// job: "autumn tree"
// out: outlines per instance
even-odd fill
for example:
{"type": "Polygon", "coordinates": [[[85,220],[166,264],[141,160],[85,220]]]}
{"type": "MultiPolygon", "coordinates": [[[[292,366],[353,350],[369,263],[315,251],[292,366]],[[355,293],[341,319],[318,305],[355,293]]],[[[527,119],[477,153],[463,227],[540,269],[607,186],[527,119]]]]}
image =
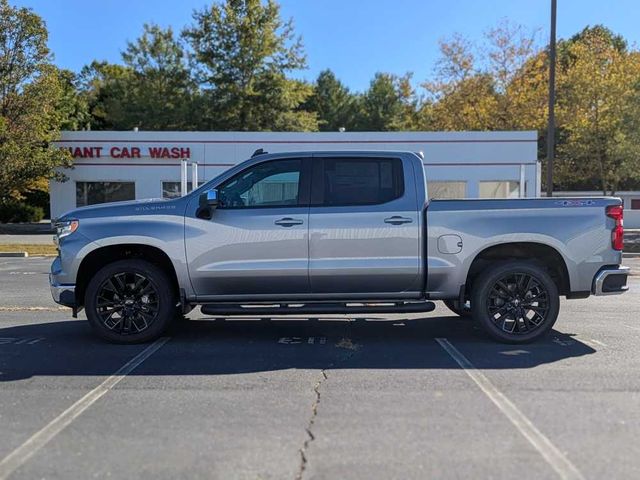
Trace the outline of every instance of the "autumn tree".
{"type": "Polygon", "coordinates": [[[575,184],[581,179],[593,179],[604,194],[614,194],[621,184],[629,179],[640,180],[640,142],[638,137],[639,117],[640,110],[639,105],[640,54],[636,51],[630,51],[621,37],[614,35],[605,27],[595,26],[584,30],[563,45],[561,49],[558,100],[558,116],[563,139],[558,147],[559,159],[556,171],[559,181],[567,185],[575,184]]]}
{"type": "Polygon", "coordinates": [[[498,130],[524,130],[543,129],[545,125],[548,89],[548,57],[538,46],[536,30],[529,30],[522,26],[503,19],[494,27],[487,30],[484,35],[487,46],[485,52],[486,69],[492,80],[495,94],[495,107],[494,116],[490,128],[498,130]]]}
{"type": "Polygon", "coordinates": [[[295,35],[292,20],[285,21],[281,19],[279,5],[273,0],[264,3],[260,0],[227,0],[221,4],[215,4],[193,13],[194,23],[182,32],[191,48],[192,59],[197,66],[196,79],[203,96],[201,107],[202,117],[198,128],[211,130],[317,130],[316,114],[302,109],[301,105],[313,92],[312,85],[287,77],[290,73],[306,67],[306,60],[300,38],[295,35]]]}
{"type": "Polygon", "coordinates": [[[70,164],[68,153],[55,147],[53,142],[59,138],[59,128],[64,120],[64,112],[58,108],[63,91],[60,74],[52,64],[47,42],[47,30],[41,18],[29,9],[10,6],[6,0],[0,0],[0,205],[0,209],[8,208],[7,203],[21,198],[38,179],[54,176],[56,167],[70,164]]]}
{"type": "Polygon", "coordinates": [[[492,129],[496,106],[496,97],[492,76],[479,71],[476,56],[471,43],[459,35],[454,35],[451,39],[440,41],[440,58],[437,60],[433,78],[423,84],[428,94],[428,98],[431,103],[431,126],[438,130],[483,130],[492,129]]]}
{"type": "Polygon", "coordinates": [[[486,31],[483,36],[483,44],[475,44],[460,35],[454,35],[451,39],[440,41],[440,57],[437,61],[433,78],[423,84],[427,92],[431,127],[440,130],[516,130],[540,128],[544,125],[546,92],[545,87],[546,64],[536,41],[536,32],[527,30],[522,26],[503,20],[497,26],[486,31]]]}

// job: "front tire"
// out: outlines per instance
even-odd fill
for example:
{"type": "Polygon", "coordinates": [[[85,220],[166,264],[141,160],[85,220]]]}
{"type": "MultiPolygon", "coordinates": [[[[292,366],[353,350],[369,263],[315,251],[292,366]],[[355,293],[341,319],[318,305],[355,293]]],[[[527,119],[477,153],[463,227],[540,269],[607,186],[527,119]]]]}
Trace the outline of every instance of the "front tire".
{"type": "Polygon", "coordinates": [[[517,344],[531,342],[545,335],[553,327],[559,312],[559,293],[556,284],[546,271],[536,263],[523,261],[500,262],[488,268],[474,281],[471,302],[474,317],[491,337],[501,342],[517,344]]]}
{"type": "Polygon", "coordinates": [[[90,279],[85,295],[85,309],[88,320],[95,333],[109,342],[127,344],[150,342],[159,337],[168,327],[175,316],[175,293],[172,287],[172,283],[166,273],[158,267],[144,260],[132,259],[116,261],[102,268],[90,279]]]}

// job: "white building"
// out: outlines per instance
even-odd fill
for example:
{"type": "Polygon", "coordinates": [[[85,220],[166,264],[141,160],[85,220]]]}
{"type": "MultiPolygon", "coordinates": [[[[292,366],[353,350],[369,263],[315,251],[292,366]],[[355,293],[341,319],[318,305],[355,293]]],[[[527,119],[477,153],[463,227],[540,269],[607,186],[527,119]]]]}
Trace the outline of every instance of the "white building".
{"type": "Polygon", "coordinates": [[[197,171],[198,183],[206,182],[232,166],[249,158],[254,151],[261,148],[269,152],[319,150],[403,150],[423,152],[430,198],[473,198],[536,197],[540,191],[540,166],[537,160],[537,135],[536,131],[516,132],[337,132],[324,133],[184,132],[82,131],[78,132],[63,132],[59,147],[71,149],[75,168],[62,170],[69,180],[62,182],[52,182],[50,189],[52,218],[79,206],[110,201],[180,196],[181,160],[189,162],[188,180],[192,178],[193,168],[197,171]]]}

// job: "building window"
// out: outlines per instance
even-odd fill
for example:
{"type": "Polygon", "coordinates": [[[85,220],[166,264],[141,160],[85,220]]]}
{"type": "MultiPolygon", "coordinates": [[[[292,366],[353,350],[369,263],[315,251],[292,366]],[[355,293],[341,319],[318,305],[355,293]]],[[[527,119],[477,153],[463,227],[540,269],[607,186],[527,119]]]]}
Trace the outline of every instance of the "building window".
{"type": "MultiPolygon", "coordinates": [[[[172,199],[181,197],[180,190],[181,186],[181,182],[171,181],[162,181],[162,198],[167,199],[172,199]]],[[[192,182],[188,180],[187,185],[187,192],[192,192],[192,182]]],[[[198,187],[204,184],[204,182],[199,182],[198,187]]]]}
{"type": "Polygon", "coordinates": [[[479,198],[486,198],[497,199],[504,198],[519,198],[519,193],[520,183],[516,181],[481,181],[479,184],[479,198]]]}
{"type": "Polygon", "coordinates": [[[462,181],[427,181],[428,197],[431,199],[445,199],[466,198],[466,182],[462,181]]]}
{"type": "Polygon", "coordinates": [[[634,210],[640,210],[640,199],[631,199],[631,209],[634,210]]]}
{"type": "Polygon", "coordinates": [[[131,200],[135,200],[135,182],[76,182],[76,206],[80,207],[83,206],[111,202],[131,200]]]}

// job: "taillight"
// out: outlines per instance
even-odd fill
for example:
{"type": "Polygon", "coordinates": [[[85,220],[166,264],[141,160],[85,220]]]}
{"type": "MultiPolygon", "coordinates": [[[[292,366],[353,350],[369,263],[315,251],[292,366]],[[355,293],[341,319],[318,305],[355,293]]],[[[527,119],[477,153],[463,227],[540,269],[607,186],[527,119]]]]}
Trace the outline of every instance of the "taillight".
{"type": "Polygon", "coordinates": [[[622,251],[623,249],[624,238],[623,217],[623,205],[614,205],[606,207],[606,215],[611,218],[615,220],[615,226],[612,232],[612,248],[615,250],[622,251]]]}

